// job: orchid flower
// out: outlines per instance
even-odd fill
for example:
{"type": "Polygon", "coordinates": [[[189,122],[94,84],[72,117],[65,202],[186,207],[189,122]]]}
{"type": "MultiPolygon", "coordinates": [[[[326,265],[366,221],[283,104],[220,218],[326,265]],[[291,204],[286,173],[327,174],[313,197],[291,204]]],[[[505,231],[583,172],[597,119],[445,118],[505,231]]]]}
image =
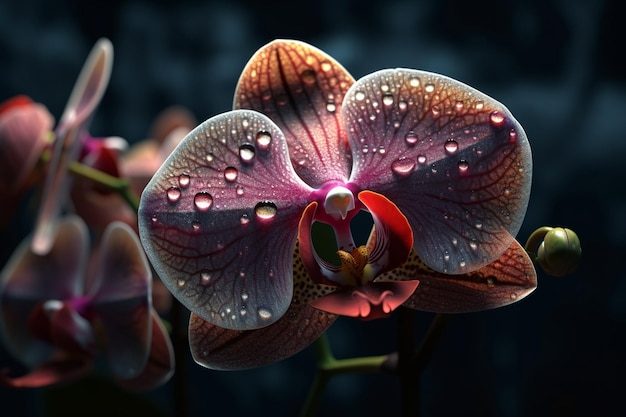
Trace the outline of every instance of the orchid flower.
{"type": "Polygon", "coordinates": [[[213,369],[241,369],[265,365],[292,355],[311,343],[330,326],[338,314],[363,318],[385,317],[401,305],[416,309],[441,312],[466,312],[507,305],[524,297],[536,287],[536,274],[530,258],[514,238],[521,225],[530,196],[532,161],[526,134],[507,108],[488,96],[460,82],[438,74],[404,68],[380,70],[355,81],[341,65],[322,51],[300,41],[276,40],[261,48],[249,61],[240,78],[234,98],[234,110],[212,117],[195,128],[175,149],[143,191],[139,212],[140,237],[151,263],[170,290],[191,312],[189,331],[192,354],[197,362],[213,369]],[[372,226],[368,238],[359,243],[354,222],[365,215],[372,226]],[[330,239],[320,232],[320,227],[333,230],[330,239]],[[337,253],[334,258],[324,254],[328,246],[337,253]]]}
{"type": "Polygon", "coordinates": [[[105,232],[98,247],[90,256],[88,231],[84,222],[78,217],[69,217],[59,222],[49,253],[40,256],[30,249],[30,239],[25,240],[14,254],[0,276],[0,335],[8,351],[33,371],[26,375],[12,378],[4,371],[0,378],[4,384],[15,387],[39,387],[72,380],[86,374],[92,367],[99,351],[104,350],[113,376],[121,385],[131,389],[149,389],[166,382],[173,372],[173,351],[169,337],[151,303],[151,272],[137,236],[128,225],[120,222],[111,223],[105,232]]]}
{"type": "Polygon", "coordinates": [[[0,223],[8,220],[15,209],[20,198],[31,185],[30,179],[34,171],[42,151],[45,149],[54,121],[53,117],[44,105],[33,102],[29,97],[21,95],[13,97],[0,104],[0,176],[3,180],[0,184],[0,193],[5,196],[10,196],[0,208],[0,223]]]}

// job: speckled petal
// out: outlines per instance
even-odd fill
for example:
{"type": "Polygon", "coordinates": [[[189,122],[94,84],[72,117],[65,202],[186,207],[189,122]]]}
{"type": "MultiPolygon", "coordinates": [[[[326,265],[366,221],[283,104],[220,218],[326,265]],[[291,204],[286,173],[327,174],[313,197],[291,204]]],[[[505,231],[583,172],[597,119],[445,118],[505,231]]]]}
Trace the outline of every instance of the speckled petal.
{"type": "Polygon", "coordinates": [[[335,320],[337,316],[311,307],[308,302],[335,291],[336,287],[314,284],[308,276],[300,258],[297,244],[294,253],[294,292],[291,304],[283,317],[275,323],[262,329],[243,331],[224,329],[207,322],[192,312],[189,325],[189,339],[192,356],[197,363],[208,368],[219,370],[240,370],[260,367],[274,363],[294,355],[313,343],[335,320]]]}
{"type": "Polygon", "coordinates": [[[345,94],[354,81],[350,74],[334,59],[316,48],[305,43],[291,40],[275,40],[257,51],[247,64],[240,78],[234,100],[234,108],[252,109],[264,113],[276,123],[286,136],[291,159],[297,173],[305,182],[314,187],[321,186],[325,181],[335,180],[344,181],[348,178],[352,164],[348,142],[340,118],[342,101],[345,94]]]}
{"type": "Polygon", "coordinates": [[[537,278],[533,264],[528,255],[518,242],[514,240],[510,247],[495,261],[480,269],[469,273],[457,275],[442,274],[427,267],[413,252],[405,265],[380,276],[378,280],[413,279],[418,279],[420,284],[411,298],[406,301],[404,305],[418,310],[442,313],[462,313],[478,311],[500,307],[516,302],[530,294],[537,286],[537,278]]]}
{"type": "Polygon", "coordinates": [[[389,69],[371,74],[357,81],[346,95],[343,110],[355,162],[351,180],[363,188],[379,192],[394,202],[408,218],[413,229],[415,240],[414,248],[424,262],[437,271],[455,274],[473,271],[495,260],[509,247],[523,220],[529,198],[532,165],[530,147],[522,127],[502,104],[465,84],[441,75],[408,69],[389,69]]]}
{"type": "Polygon", "coordinates": [[[292,293],[292,256],[299,218],[312,190],[297,177],[290,164],[284,136],[272,121],[260,113],[248,110],[235,110],[211,118],[196,128],[184,139],[154,176],[142,195],[139,213],[139,227],[142,243],[156,271],[172,293],[189,309],[204,319],[224,328],[247,330],[266,326],[278,320],[288,308],[292,293]]]}

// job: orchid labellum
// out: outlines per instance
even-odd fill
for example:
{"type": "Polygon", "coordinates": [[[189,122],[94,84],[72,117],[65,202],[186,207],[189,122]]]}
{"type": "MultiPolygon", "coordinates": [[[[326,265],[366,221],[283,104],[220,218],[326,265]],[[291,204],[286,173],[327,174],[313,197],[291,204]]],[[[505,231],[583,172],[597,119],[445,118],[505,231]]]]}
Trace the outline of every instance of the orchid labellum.
{"type": "Polygon", "coordinates": [[[532,164],[529,144],[521,126],[503,105],[471,87],[441,75],[410,69],[385,69],[355,81],[339,63],[316,48],[298,41],[277,40],[261,48],[246,65],[235,92],[234,110],[212,117],[190,132],[159,169],[143,192],[139,213],[140,236],[148,257],[172,293],[191,311],[190,342],[195,360],[216,369],[238,369],[259,366],[285,358],[304,348],[330,326],[337,314],[370,319],[387,316],[400,305],[429,311],[466,312],[501,306],[520,299],[536,288],[536,276],[531,260],[514,238],[521,225],[529,198],[532,164]],[[362,242],[356,238],[356,218],[366,215],[372,230],[362,242]],[[321,225],[332,230],[331,238],[322,238],[317,228],[321,225]],[[328,246],[337,254],[333,257],[322,254],[328,246]]]}

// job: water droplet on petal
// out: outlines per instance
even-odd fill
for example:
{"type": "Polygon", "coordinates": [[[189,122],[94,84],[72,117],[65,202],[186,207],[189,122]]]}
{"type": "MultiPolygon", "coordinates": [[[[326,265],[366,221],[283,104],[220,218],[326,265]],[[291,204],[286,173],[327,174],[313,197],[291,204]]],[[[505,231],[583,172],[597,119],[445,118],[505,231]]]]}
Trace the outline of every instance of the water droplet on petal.
{"type": "Polygon", "coordinates": [[[416,161],[412,158],[406,157],[402,157],[392,162],[391,167],[392,171],[396,174],[402,176],[407,176],[412,173],[416,165],[416,161]]]}
{"type": "Polygon", "coordinates": [[[418,136],[415,132],[411,131],[410,131],[406,133],[405,138],[405,142],[409,145],[414,145],[416,144],[418,140],[418,136]]]}
{"type": "Polygon", "coordinates": [[[392,94],[391,93],[387,93],[382,96],[383,105],[390,106],[393,104],[394,100],[394,98],[392,94]]]}
{"type": "Polygon", "coordinates": [[[472,250],[476,250],[478,246],[478,242],[477,244],[476,240],[471,240],[469,244],[469,245],[472,250]]]}
{"type": "Polygon", "coordinates": [[[490,121],[493,126],[498,127],[502,126],[504,124],[505,120],[505,115],[498,111],[493,111],[490,116],[490,121]]]}
{"type": "Polygon", "coordinates": [[[326,108],[328,112],[332,113],[336,111],[336,105],[334,101],[328,101],[326,105],[326,108]]]}
{"type": "Polygon", "coordinates": [[[269,132],[265,131],[259,131],[256,136],[256,143],[258,147],[262,150],[267,150],[271,144],[272,138],[269,132]]]}
{"type": "Polygon", "coordinates": [[[458,163],[459,172],[462,173],[466,173],[469,167],[469,164],[467,160],[463,159],[460,159],[458,163]]]}
{"type": "Polygon", "coordinates": [[[224,176],[225,180],[229,182],[233,182],[237,180],[238,173],[237,169],[234,167],[227,167],[224,171],[224,176]]]}
{"type": "Polygon", "coordinates": [[[177,203],[181,196],[181,191],[178,187],[172,186],[167,191],[167,198],[170,203],[177,203]]]}
{"type": "Polygon", "coordinates": [[[435,88],[434,84],[430,83],[429,83],[425,85],[424,89],[427,93],[431,93],[434,92],[435,88]]]}
{"type": "Polygon", "coordinates": [[[189,186],[190,182],[190,176],[186,173],[184,173],[179,176],[179,184],[181,188],[186,188],[189,186]]]}
{"type": "Polygon", "coordinates": [[[254,159],[255,155],[255,149],[253,145],[247,143],[242,145],[239,148],[239,155],[241,160],[245,163],[249,163],[254,159]]]}
{"type": "Polygon", "coordinates": [[[272,318],[272,313],[269,309],[261,307],[257,311],[259,318],[261,318],[263,320],[268,320],[272,318]]]}
{"type": "Polygon", "coordinates": [[[277,213],[277,209],[276,205],[272,202],[268,201],[260,201],[255,207],[255,212],[257,217],[262,220],[270,220],[275,217],[277,213]]]}
{"type": "Polygon", "coordinates": [[[363,92],[359,91],[355,93],[355,98],[357,101],[361,101],[365,99],[365,94],[363,92]]]}
{"type": "Polygon", "coordinates": [[[486,280],[489,287],[494,287],[496,282],[496,278],[492,276],[488,276],[486,280]]]}
{"type": "Polygon", "coordinates": [[[446,153],[451,154],[455,153],[458,149],[458,143],[454,140],[447,140],[444,146],[446,153]]]}
{"type": "Polygon", "coordinates": [[[200,283],[203,285],[208,285],[210,282],[212,277],[209,271],[209,270],[204,269],[206,270],[202,270],[200,274],[200,283]]]}
{"type": "Polygon", "coordinates": [[[249,223],[250,220],[248,215],[244,213],[241,217],[240,219],[240,223],[241,225],[245,225],[249,223]]]}
{"type": "Polygon", "coordinates": [[[410,86],[413,87],[418,87],[420,85],[420,81],[419,78],[411,78],[409,82],[410,86]]]}
{"type": "Polygon", "coordinates": [[[213,197],[207,192],[200,192],[195,195],[194,200],[194,204],[197,210],[202,211],[206,211],[211,208],[211,207],[213,203],[213,197]]]}
{"type": "Polygon", "coordinates": [[[417,162],[422,165],[426,164],[427,160],[426,156],[422,154],[419,154],[417,158],[417,162]]]}
{"type": "Polygon", "coordinates": [[[439,118],[440,114],[441,116],[441,111],[439,107],[435,105],[431,108],[431,112],[434,119],[439,118]]]}
{"type": "Polygon", "coordinates": [[[182,279],[178,279],[177,284],[178,287],[181,288],[185,286],[186,282],[186,280],[182,279]]]}
{"type": "Polygon", "coordinates": [[[514,143],[517,141],[517,132],[514,130],[516,129],[511,129],[509,133],[509,142],[513,144],[514,143]]]}
{"type": "Polygon", "coordinates": [[[237,186],[236,189],[236,193],[238,196],[242,196],[244,194],[244,190],[243,186],[237,186]]]}
{"type": "Polygon", "coordinates": [[[316,81],[316,74],[314,70],[310,69],[307,69],[303,71],[300,75],[304,83],[310,85],[314,84],[316,81]]]}
{"type": "Polygon", "coordinates": [[[322,71],[326,72],[331,70],[332,69],[332,65],[328,62],[323,62],[322,64],[321,62],[321,67],[322,71]]]}
{"type": "Polygon", "coordinates": [[[456,111],[461,111],[463,109],[464,105],[463,101],[460,101],[460,100],[455,103],[455,107],[456,111]]]}
{"type": "Polygon", "coordinates": [[[241,294],[241,298],[243,302],[247,302],[249,298],[249,295],[245,292],[244,292],[241,294]]]}

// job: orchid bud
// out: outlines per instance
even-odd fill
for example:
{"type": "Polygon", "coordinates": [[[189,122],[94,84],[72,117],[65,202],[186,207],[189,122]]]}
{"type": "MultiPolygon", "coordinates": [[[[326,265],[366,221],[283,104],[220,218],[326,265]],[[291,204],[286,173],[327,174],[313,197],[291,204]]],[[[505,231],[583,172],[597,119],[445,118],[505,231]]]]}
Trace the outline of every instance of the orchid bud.
{"type": "MultiPolygon", "coordinates": [[[[556,228],[544,227],[537,230],[529,240],[529,244],[536,233],[543,234],[543,239],[538,248],[535,262],[540,265],[547,274],[554,276],[563,276],[574,272],[578,265],[581,254],[581,246],[578,236],[571,229],[558,227],[556,228]]],[[[529,245],[527,242],[527,249],[529,245]]]]}

